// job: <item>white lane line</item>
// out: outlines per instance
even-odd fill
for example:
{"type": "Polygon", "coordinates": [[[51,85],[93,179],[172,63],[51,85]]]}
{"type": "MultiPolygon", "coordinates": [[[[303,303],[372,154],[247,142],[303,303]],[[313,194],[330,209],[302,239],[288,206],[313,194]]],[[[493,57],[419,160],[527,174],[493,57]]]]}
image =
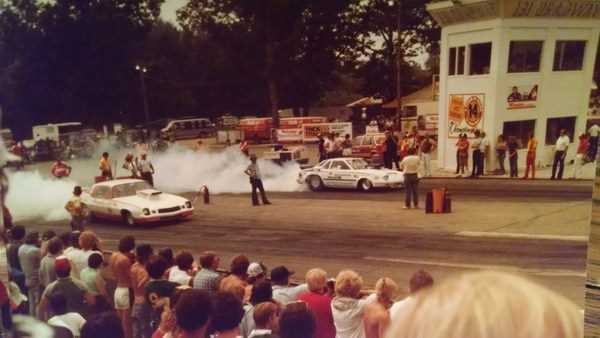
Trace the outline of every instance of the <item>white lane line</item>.
{"type": "Polygon", "coordinates": [[[390,258],[366,256],[362,258],[366,260],[416,265],[421,265],[443,267],[467,269],[490,270],[498,270],[510,272],[531,274],[543,276],[566,277],[587,277],[585,272],[571,270],[549,269],[525,269],[512,266],[492,265],[473,264],[465,263],[452,263],[435,261],[431,261],[395,258],[390,258]]]}
{"type": "Polygon", "coordinates": [[[541,235],[531,234],[513,233],[487,232],[460,231],[454,234],[458,236],[469,237],[478,237],[501,238],[520,238],[525,239],[548,240],[566,241],[577,242],[587,242],[589,237],[587,236],[572,236],[550,235],[541,235]]]}

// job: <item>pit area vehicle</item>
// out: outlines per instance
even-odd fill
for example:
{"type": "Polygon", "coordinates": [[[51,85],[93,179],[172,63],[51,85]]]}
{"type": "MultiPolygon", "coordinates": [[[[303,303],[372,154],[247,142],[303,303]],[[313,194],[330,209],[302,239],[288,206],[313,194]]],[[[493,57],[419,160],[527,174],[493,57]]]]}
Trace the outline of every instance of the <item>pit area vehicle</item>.
{"type": "Polygon", "coordinates": [[[404,172],[387,169],[380,169],[370,168],[368,163],[364,159],[356,157],[344,158],[326,159],[314,167],[301,170],[296,181],[300,184],[306,184],[313,191],[319,191],[325,188],[335,188],[356,189],[366,192],[373,190],[375,188],[398,188],[403,186],[404,180],[404,172]]]}
{"type": "Polygon", "coordinates": [[[99,219],[120,220],[125,224],[131,226],[138,224],[151,223],[173,220],[182,220],[192,215],[194,210],[192,203],[187,199],[176,195],[165,193],[155,189],[142,179],[117,179],[96,183],[91,188],[83,190],[82,201],[87,205],[92,219],[99,219]]]}

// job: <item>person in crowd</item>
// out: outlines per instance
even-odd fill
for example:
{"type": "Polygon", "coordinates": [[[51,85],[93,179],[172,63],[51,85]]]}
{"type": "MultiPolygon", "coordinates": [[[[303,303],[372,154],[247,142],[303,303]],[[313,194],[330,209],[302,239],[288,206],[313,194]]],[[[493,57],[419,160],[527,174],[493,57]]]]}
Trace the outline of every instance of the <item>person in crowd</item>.
{"type": "Polygon", "coordinates": [[[40,310],[40,318],[48,318],[49,301],[55,294],[60,293],[66,298],[66,313],[75,312],[80,314],[85,318],[88,312],[88,305],[94,304],[94,298],[92,294],[88,292],[86,287],[81,281],[70,277],[71,269],[71,265],[69,259],[64,256],[58,256],[55,261],[55,268],[57,280],[49,284],[44,291],[41,298],[39,310],[40,310]]]}
{"type": "Polygon", "coordinates": [[[88,210],[86,204],[81,200],[82,188],[79,186],[75,186],[73,191],[73,195],[71,199],[66,203],[65,208],[71,216],[71,223],[70,223],[72,231],[83,231],[84,227],[86,223],[88,214],[88,210]]]}
{"type": "Polygon", "coordinates": [[[79,234],[77,241],[80,250],[76,251],[77,254],[72,256],[72,262],[75,266],[77,272],[80,274],[82,270],[88,266],[89,257],[94,253],[103,254],[100,245],[100,241],[95,233],[91,231],[84,231],[79,234]]]}
{"type": "Polygon", "coordinates": [[[136,261],[131,267],[131,283],[133,291],[134,299],[131,316],[132,320],[132,330],[133,338],[150,338],[153,332],[150,326],[152,309],[145,299],[145,286],[150,277],[145,267],[145,265],[153,254],[153,248],[147,244],[141,244],[136,247],[136,261]]]}
{"type": "Polygon", "coordinates": [[[480,271],[462,274],[424,291],[418,293],[415,298],[392,323],[388,331],[387,337],[405,338],[424,337],[461,337],[478,338],[501,337],[523,338],[544,337],[583,337],[583,315],[575,304],[558,294],[526,279],[503,272],[480,271]]]}
{"type": "Polygon", "coordinates": [[[508,151],[509,162],[510,170],[510,177],[513,178],[517,178],[518,176],[518,153],[519,143],[516,138],[517,137],[510,135],[512,136],[509,136],[507,145],[508,151]]]}
{"type": "Polygon", "coordinates": [[[394,164],[396,168],[396,170],[400,170],[400,164],[399,164],[401,160],[401,142],[397,134],[396,134],[392,132],[392,137],[397,146],[394,158],[393,159],[394,164]]]}
{"type": "Polygon", "coordinates": [[[109,159],[109,154],[108,152],[104,152],[101,157],[101,158],[99,162],[99,169],[101,173],[101,177],[106,180],[111,180],[113,179],[113,175],[112,170],[109,159]]]}
{"type": "Polygon", "coordinates": [[[335,286],[336,296],[332,302],[332,313],[334,322],[336,329],[336,338],[365,338],[365,333],[363,321],[364,310],[367,305],[376,301],[377,295],[373,293],[365,299],[361,299],[361,292],[363,284],[362,277],[357,273],[351,270],[342,270],[336,278],[335,286]]]}
{"type": "Polygon", "coordinates": [[[376,282],[375,289],[377,297],[377,301],[370,304],[365,307],[363,319],[363,324],[365,328],[365,334],[367,338],[383,338],[390,323],[390,313],[388,309],[391,307],[398,292],[398,286],[392,279],[385,277],[380,279],[376,282]]]}
{"type": "Polygon", "coordinates": [[[47,230],[42,233],[40,250],[42,258],[43,257],[48,253],[48,244],[50,240],[56,237],[56,233],[52,230],[47,230]]]}
{"type": "Polygon", "coordinates": [[[257,158],[255,154],[252,154],[250,157],[251,163],[244,172],[249,178],[251,186],[252,198],[252,202],[254,206],[258,206],[259,202],[257,192],[259,189],[263,204],[267,205],[271,204],[267,198],[265,192],[262,181],[262,176],[257,162],[257,158]]]}
{"type": "Polygon", "coordinates": [[[60,179],[64,177],[68,177],[72,171],[72,167],[70,166],[60,158],[58,158],[53,164],[51,168],[51,172],[54,177],[60,179]]]}
{"type": "Polygon", "coordinates": [[[273,291],[271,283],[267,279],[259,282],[252,286],[250,298],[248,302],[244,306],[244,310],[245,312],[240,325],[241,332],[242,336],[246,337],[256,328],[254,320],[254,308],[257,304],[265,302],[277,302],[273,300],[273,291]]]}
{"type": "Polygon", "coordinates": [[[337,157],[341,157],[343,156],[344,144],[345,139],[338,133],[334,133],[334,139],[333,137],[334,143],[334,156],[337,157]]]}
{"type": "Polygon", "coordinates": [[[248,336],[248,338],[272,338],[277,337],[279,330],[279,323],[281,310],[281,306],[274,302],[265,302],[255,305],[253,317],[255,324],[255,328],[248,336]]]}
{"type": "Polygon", "coordinates": [[[598,137],[600,133],[600,127],[595,123],[590,126],[590,127],[587,132],[589,136],[589,146],[587,154],[587,158],[592,162],[596,160],[597,153],[598,147],[598,137]]]}
{"type": "Polygon", "coordinates": [[[191,286],[191,282],[194,274],[193,270],[194,270],[193,266],[194,260],[193,256],[190,252],[186,251],[182,251],[176,255],[175,260],[176,265],[171,268],[169,272],[168,279],[169,281],[177,283],[181,285],[191,286]]]}
{"type": "Polygon", "coordinates": [[[221,278],[217,271],[219,267],[220,262],[220,258],[215,253],[210,251],[206,251],[201,255],[199,260],[201,269],[195,276],[193,280],[193,287],[197,289],[201,289],[207,291],[211,296],[215,294],[218,290],[219,284],[221,278]]]}
{"type": "Polygon", "coordinates": [[[394,303],[390,308],[389,312],[392,320],[396,320],[394,319],[403,312],[406,307],[410,305],[415,298],[415,296],[419,291],[428,289],[428,288],[432,287],[434,282],[432,276],[427,272],[423,270],[417,270],[411,277],[409,283],[409,290],[410,294],[405,298],[399,301],[394,303]]]}
{"type": "Polygon", "coordinates": [[[423,161],[424,169],[424,177],[432,177],[431,159],[431,155],[437,145],[437,143],[426,133],[422,142],[421,141],[420,150],[421,160],[423,161]]]}
{"type": "Polygon", "coordinates": [[[485,172],[485,163],[487,159],[489,153],[490,143],[489,145],[489,140],[486,136],[486,133],[482,131],[480,134],[481,136],[481,140],[479,149],[480,151],[477,176],[484,176],[485,172]]]}
{"type": "Polygon", "coordinates": [[[151,186],[154,186],[153,176],[155,172],[155,170],[151,161],[147,158],[147,154],[146,153],[142,153],[140,159],[138,160],[136,165],[139,170],[142,179],[146,180],[151,186]]]}
{"type": "Polygon", "coordinates": [[[567,153],[568,147],[570,143],[570,139],[567,134],[565,129],[560,129],[560,136],[556,139],[554,158],[552,169],[552,174],[550,179],[552,180],[556,179],[561,180],[563,176],[564,168],[564,164],[567,153]]]}
{"type": "Polygon", "coordinates": [[[236,338],[240,336],[240,327],[239,325],[244,315],[244,311],[242,301],[232,294],[227,292],[220,292],[215,296],[210,325],[213,332],[212,338],[236,338]]]}
{"type": "Polygon", "coordinates": [[[297,300],[299,295],[309,290],[307,284],[303,284],[296,286],[289,286],[289,277],[294,274],[294,271],[291,271],[284,266],[279,266],[272,269],[270,276],[273,287],[273,299],[284,305],[297,300]]]}
{"type": "Polygon", "coordinates": [[[222,279],[219,285],[219,291],[223,291],[228,292],[238,286],[241,286],[244,290],[248,282],[246,282],[247,276],[247,270],[250,263],[248,259],[245,255],[238,255],[232,259],[230,266],[230,275],[229,275],[222,279]]]}
{"type": "Polygon", "coordinates": [[[126,338],[118,316],[112,312],[104,312],[90,318],[83,326],[81,330],[81,338],[126,338]]]}
{"type": "Polygon", "coordinates": [[[496,148],[496,154],[498,162],[499,168],[499,174],[501,175],[505,175],[506,171],[505,170],[505,162],[507,147],[507,143],[504,136],[500,134],[497,139],[496,148]]]}
{"type": "Polygon", "coordinates": [[[207,331],[208,325],[213,313],[213,307],[211,298],[206,291],[193,289],[183,292],[175,307],[175,312],[176,322],[179,328],[182,332],[182,337],[187,338],[205,338],[207,335],[207,331]]]}
{"type": "Polygon", "coordinates": [[[418,186],[418,172],[420,164],[420,160],[418,156],[416,156],[416,150],[411,148],[409,151],[409,155],[404,158],[400,164],[400,166],[404,173],[405,198],[405,202],[404,209],[411,209],[411,201],[415,209],[419,209],[418,186]]]}
{"type": "Polygon", "coordinates": [[[319,159],[319,163],[327,159],[327,153],[325,145],[325,139],[324,139],[322,134],[320,132],[317,137],[318,137],[318,143],[319,159]]]}
{"type": "Polygon", "coordinates": [[[350,134],[346,134],[343,140],[342,144],[343,152],[342,150],[342,155],[346,157],[351,156],[352,156],[352,140],[350,134]]]}
{"type": "Polygon", "coordinates": [[[29,306],[29,314],[32,316],[37,317],[37,312],[36,310],[40,300],[41,287],[40,282],[39,271],[41,260],[39,244],[40,245],[39,232],[31,232],[26,235],[24,244],[19,247],[18,254],[19,262],[25,277],[25,286],[27,287],[27,291],[29,306]]]}
{"type": "Polygon", "coordinates": [[[63,251],[63,244],[59,237],[54,237],[48,242],[47,249],[47,255],[43,256],[40,263],[39,276],[40,281],[41,289],[45,289],[49,284],[53,282],[57,279],[55,271],[54,266],[55,261],[58,256],[62,255],[63,251]]]}
{"type": "Polygon", "coordinates": [[[167,281],[165,277],[165,273],[168,268],[168,263],[162,256],[151,256],[146,263],[146,269],[150,278],[144,287],[145,301],[151,306],[153,310],[151,313],[151,323],[154,323],[153,329],[157,329],[156,324],[160,322],[161,315],[163,310],[169,312],[168,307],[174,305],[169,301],[174,295],[179,284],[167,281]],[[168,304],[165,304],[165,300],[169,300],[168,304]]]}
{"type": "Polygon", "coordinates": [[[246,287],[245,292],[244,303],[248,302],[249,299],[252,292],[252,287],[258,283],[266,279],[266,274],[265,269],[261,263],[257,262],[252,262],[248,267],[247,272],[247,276],[248,276],[246,281],[248,285],[246,287]]]}
{"type": "Polygon", "coordinates": [[[315,331],[316,327],[314,314],[312,312],[304,302],[295,302],[287,305],[281,313],[279,324],[279,336],[282,338],[315,338],[315,331]]]}
{"type": "Polygon", "coordinates": [[[523,179],[528,179],[530,170],[531,170],[531,178],[535,180],[535,170],[536,154],[538,142],[531,131],[528,135],[527,155],[526,160],[526,170],[523,179]]]}
{"type": "Polygon", "coordinates": [[[309,291],[300,295],[298,298],[301,301],[305,302],[314,314],[316,322],[315,338],[334,338],[336,334],[336,330],[333,321],[332,309],[331,308],[332,297],[327,294],[327,272],[319,268],[315,268],[308,271],[305,276],[309,291]]]}
{"type": "Polygon", "coordinates": [[[590,145],[588,136],[586,133],[582,133],[579,137],[579,142],[576,155],[574,161],[574,165],[571,177],[572,179],[576,179],[580,177],[582,169],[586,162],[588,151],[590,145]]]}
{"type": "Polygon", "coordinates": [[[114,293],[114,305],[121,320],[126,338],[132,338],[131,313],[130,290],[132,286],[131,279],[131,269],[132,263],[130,256],[135,247],[135,240],[133,236],[126,236],[120,239],[117,252],[113,253],[111,256],[109,265],[115,277],[116,283],[116,289],[114,293]]]}
{"type": "Polygon", "coordinates": [[[481,163],[480,161],[481,153],[481,145],[482,141],[481,134],[479,130],[475,130],[474,135],[475,136],[471,141],[470,146],[472,150],[472,173],[470,178],[478,178],[480,170],[479,167],[481,163]]]}
{"type": "Polygon", "coordinates": [[[128,176],[131,178],[135,178],[139,177],[139,169],[137,168],[133,154],[129,153],[128,153],[125,158],[122,168],[128,171],[130,175],[128,176]]]}
{"type": "Polygon", "coordinates": [[[63,327],[69,329],[74,337],[79,338],[81,330],[86,321],[81,314],[74,312],[67,312],[67,301],[65,295],[60,292],[55,292],[49,299],[49,308],[54,315],[47,322],[49,325],[63,327]]]}
{"type": "Polygon", "coordinates": [[[466,134],[461,134],[457,142],[456,146],[457,146],[459,168],[458,175],[464,175],[468,170],[468,159],[470,143],[469,142],[466,134]]]}
{"type": "Polygon", "coordinates": [[[83,269],[80,273],[80,279],[85,285],[88,290],[95,298],[97,303],[99,298],[103,298],[108,300],[108,294],[106,286],[106,282],[102,275],[101,270],[102,266],[104,262],[103,255],[97,252],[93,252],[88,258],[88,266],[83,269]]]}
{"type": "Polygon", "coordinates": [[[20,248],[23,244],[24,239],[26,234],[26,231],[24,227],[20,225],[15,225],[10,231],[10,241],[6,248],[7,256],[7,260],[10,278],[18,285],[22,293],[28,293],[25,285],[25,276],[22,269],[19,259],[18,253],[20,248]]]}
{"type": "Polygon", "coordinates": [[[68,236],[69,237],[68,244],[64,244],[64,239],[63,244],[64,248],[63,253],[64,256],[68,257],[71,262],[71,273],[73,277],[78,279],[80,276],[80,271],[78,267],[79,265],[74,263],[82,260],[84,253],[80,246],[79,240],[81,233],[80,231],[71,231],[68,236]]]}
{"type": "Polygon", "coordinates": [[[167,278],[171,268],[175,266],[175,262],[173,250],[170,248],[164,248],[160,250],[159,249],[158,255],[165,259],[167,263],[167,268],[165,277],[167,278]]]}
{"type": "Polygon", "coordinates": [[[397,155],[397,145],[390,131],[385,131],[385,140],[383,146],[384,151],[383,155],[384,167],[388,169],[392,169],[394,160],[397,155]]]}

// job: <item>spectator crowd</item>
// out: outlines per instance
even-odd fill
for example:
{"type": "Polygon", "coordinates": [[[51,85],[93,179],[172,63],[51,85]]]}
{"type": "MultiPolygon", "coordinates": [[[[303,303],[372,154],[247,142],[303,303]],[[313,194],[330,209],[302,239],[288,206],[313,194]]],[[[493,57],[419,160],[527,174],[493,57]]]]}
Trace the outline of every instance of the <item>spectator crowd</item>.
{"type": "Polygon", "coordinates": [[[116,252],[105,252],[97,235],[91,231],[75,231],[57,235],[49,230],[41,235],[35,231],[27,232],[23,226],[13,226],[9,233],[10,241],[7,248],[10,282],[0,285],[0,300],[4,333],[8,336],[18,331],[32,330],[33,324],[23,326],[23,315],[34,317],[46,323],[49,334],[38,337],[123,338],[201,338],[208,337],[237,338],[334,338],[425,337],[514,338],[583,337],[583,317],[578,308],[567,299],[523,278],[500,272],[474,272],[462,274],[435,284],[432,275],[421,269],[407,277],[407,292],[395,281],[388,277],[379,277],[372,292],[365,291],[362,277],[353,270],[342,270],[333,278],[321,268],[308,269],[301,284],[292,285],[289,278],[295,274],[288,267],[278,266],[269,270],[262,262],[251,262],[245,254],[233,257],[226,272],[220,271],[221,259],[216,252],[204,251],[196,259],[190,251],[173,252],[169,247],[158,250],[148,243],[138,243],[131,235],[121,238],[116,252]]]}

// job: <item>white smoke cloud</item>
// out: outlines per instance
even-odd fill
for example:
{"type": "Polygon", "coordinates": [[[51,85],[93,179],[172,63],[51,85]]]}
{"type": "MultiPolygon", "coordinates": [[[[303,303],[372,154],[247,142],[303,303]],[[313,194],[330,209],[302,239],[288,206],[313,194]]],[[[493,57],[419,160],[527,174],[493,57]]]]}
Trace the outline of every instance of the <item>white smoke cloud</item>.
{"type": "MultiPolygon", "coordinates": [[[[236,145],[219,152],[196,152],[180,146],[174,146],[164,153],[149,154],[156,171],[154,178],[156,188],[166,192],[179,193],[198,191],[202,185],[206,185],[211,193],[250,193],[250,184],[244,171],[250,163],[249,159],[240,152],[236,145]]],[[[73,160],[68,162],[73,169],[70,177],[65,179],[54,179],[50,173],[50,163],[39,163],[34,165],[35,170],[8,172],[10,189],[7,198],[7,204],[15,221],[37,220],[42,219],[48,221],[67,220],[69,216],[64,207],[72,194],[73,187],[77,185],[88,187],[92,185],[95,176],[99,175],[98,164],[99,154],[89,159],[73,160]]],[[[297,163],[287,163],[281,166],[266,160],[258,160],[266,191],[290,192],[304,189],[295,182],[300,168],[297,163]]],[[[108,151],[111,155],[111,164],[117,167],[117,176],[127,175],[125,170],[120,168],[127,150],[120,150],[103,147],[102,151],[108,151]]]]}

